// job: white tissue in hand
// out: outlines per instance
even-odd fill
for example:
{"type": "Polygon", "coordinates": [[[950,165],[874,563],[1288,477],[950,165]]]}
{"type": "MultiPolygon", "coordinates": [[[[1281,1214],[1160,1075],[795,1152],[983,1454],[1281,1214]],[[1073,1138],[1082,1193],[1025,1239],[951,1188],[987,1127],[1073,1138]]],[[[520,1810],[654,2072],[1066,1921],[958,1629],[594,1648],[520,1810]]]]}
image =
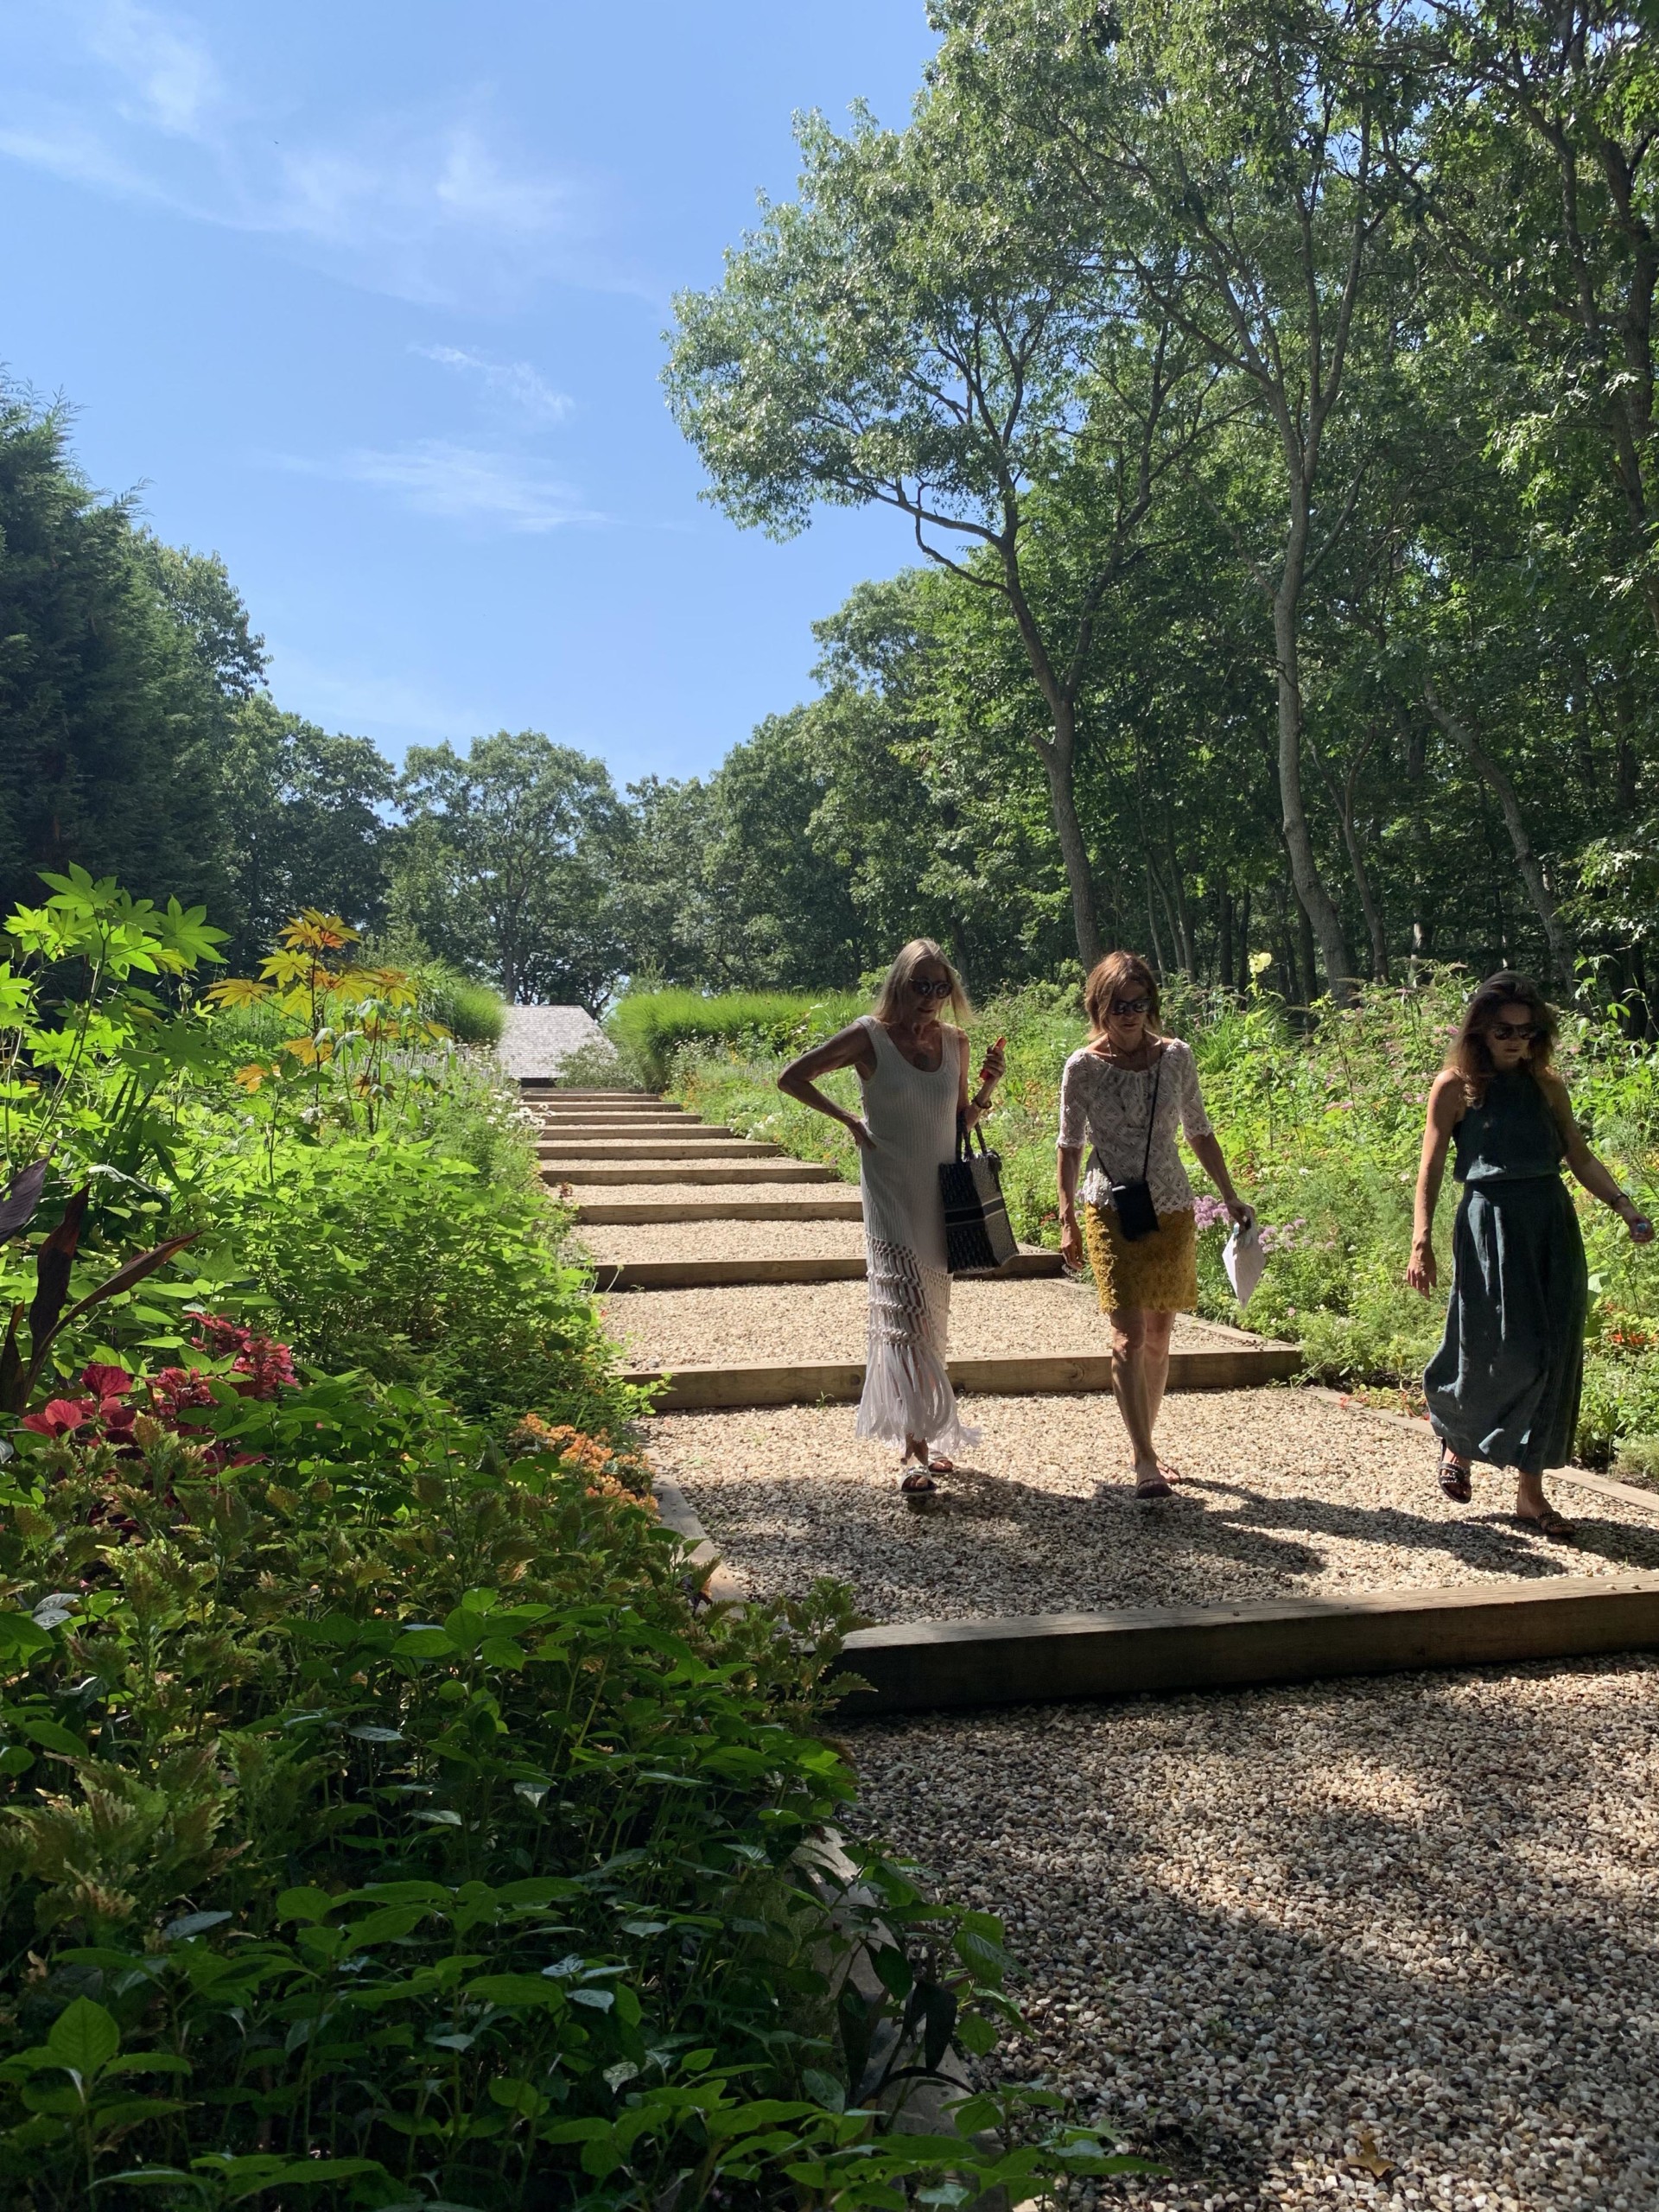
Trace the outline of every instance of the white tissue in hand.
{"type": "Polygon", "coordinates": [[[1256,1224],[1236,1226],[1224,1248],[1224,1265],[1241,1308],[1247,1307],[1264,1270],[1266,1255],[1262,1249],[1256,1224]]]}

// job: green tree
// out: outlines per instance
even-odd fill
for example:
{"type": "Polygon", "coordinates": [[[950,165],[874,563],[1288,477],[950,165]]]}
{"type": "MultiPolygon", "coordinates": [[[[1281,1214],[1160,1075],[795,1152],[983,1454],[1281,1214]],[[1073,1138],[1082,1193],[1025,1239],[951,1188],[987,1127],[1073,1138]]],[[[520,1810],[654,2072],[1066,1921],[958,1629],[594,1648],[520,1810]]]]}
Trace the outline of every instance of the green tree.
{"type": "Polygon", "coordinates": [[[385,920],[390,829],[385,811],[397,791],[395,772],[367,738],[328,734],[295,714],[281,712],[263,692],[246,699],[235,709],[220,760],[220,808],[228,841],[228,868],[238,925],[230,957],[245,967],[267,949],[287,918],[308,906],[340,914],[360,931],[377,929],[385,920]]]}
{"type": "Polygon", "coordinates": [[[495,986],[509,1001],[572,1002],[598,1013],[628,963],[617,900],[617,866],[624,830],[619,803],[605,764],[531,730],[474,739],[464,759],[449,744],[410,749],[397,792],[407,825],[397,838],[389,906],[394,922],[413,929],[436,954],[495,986]]]}
{"type": "Polygon", "coordinates": [[[63,410],[40,410],[15,391],[0,391],[0,910],[40,898],[39,871],[83,865],[92,875],[157,884],[220,915],[229,907],[218,768],[232,709],[262,673],[261,645],[219,561],[165,548],[136,526],[130,501],[98,499],[72,463],[63,410]]]}
{"type": "Polygon", "coordinates": [[[846,137],[812,117],[798,129],[804,166],[798,201],[766,209],[762,226],[731,255],[719,290],[681,296],[667,383],[675,415],[709,472],[713,495],[735,519],[785,537],[804,527],[816,502],[889,505],[905,517],[925,557],[996,601],[1027,661],[1042,707],[1023,732],[1044,770],[1071,896],[1077,949],[1086,964],[1102,950],[1088,846],[1075,801],[1079,690],[1092,636],[1136,550],[1155,487],[1199,434],[1205,390],[1168,315],[1128,318],[1095,237],[1056,219],[1039,177],[1006,168],[996,137],[959,111],[942,75],[905,133],[882,132],[863,114],[846,137]],[[1092,480],[1090,539],[1049,547],[1045,492],[1080,474],[1092,480]],[[1045,562],[1049,586],[1040,613],[1027,574],[1033,557],[1045,562]]]}

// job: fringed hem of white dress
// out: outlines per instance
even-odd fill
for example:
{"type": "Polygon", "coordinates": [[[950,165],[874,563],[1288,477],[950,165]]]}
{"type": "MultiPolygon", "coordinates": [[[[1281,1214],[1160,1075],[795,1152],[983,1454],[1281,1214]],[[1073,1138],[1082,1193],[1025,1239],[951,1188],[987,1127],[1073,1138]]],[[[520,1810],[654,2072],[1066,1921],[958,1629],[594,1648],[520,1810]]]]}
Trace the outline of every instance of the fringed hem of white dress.
{"type": "Polygon", "coordinates": [[[941,1348],[947,1338],[950,1283],[947,1273],[923,1267],[909,1248],[871,1237],[867,1244],[870,1318],[865,1382],[855,1424],[857,1436],[901,1445],[919,1438],[932,1451],[949,1457],[978,1444],[981,1432],[963,1424],[941,1348]]]}

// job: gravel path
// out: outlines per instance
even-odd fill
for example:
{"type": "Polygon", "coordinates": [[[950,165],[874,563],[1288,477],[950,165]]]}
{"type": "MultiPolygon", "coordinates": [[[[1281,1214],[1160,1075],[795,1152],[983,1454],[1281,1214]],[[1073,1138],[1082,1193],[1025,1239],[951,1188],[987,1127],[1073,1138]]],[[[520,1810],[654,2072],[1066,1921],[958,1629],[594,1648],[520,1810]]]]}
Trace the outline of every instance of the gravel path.
{"type": "MultiPolygon", "coordinates": [[[[734,1287],[617,1294],[601,1300],[607,1327],[652,1364],[721,1363],[766,1359],[861,1360],[865,1354],[868,1302],[866,1284],[854,1281],[808,1285],[734,1287]]],[[[1003,1282],[964,1281],[953,1286],[950,1347],[955,1356],[1100,1353],[1109,1351],[1109,1334],[1091,1288],[1058,1277],[1003,1282]]],[[[1237,1341],[1179,1316],[1179,1341],[1192,1346],[1237,1341]]]]}
{"type": "MultiPolygon", "coordinates": [[[[608,1262],[732,1258],[863,1255],[865,1243],[861,1222],[833,1220],[818,1222],[711,1222],[630,1225],[583,1224],[576,1233],[582,1246],[596,1260],[608,1262]]],[[[792,1296],[796,1286],[789,1286],[778,1294],[792,1296]]],[[[834,1193],[834,1185],[821,1186],[834,1193]]]]}
{"type": "Polygon", "coordinates": [[[862,1784],[856,1821],[936,1871],[947,1893],[1005,1916],[1031,2033],[997,2050],[995,2069],[1051,2081],[1169,2167],[1167,2178],[1103,2183],[1100,2202],[1195,2212],[1232,2207],[1389,2206],[1393,2212],[1649,2212],[1659,2201],[1659,1948],[1652,1904],[1659,1888],[1659,1658],[1639,1656],[1158,1700],[863,1725],[851,1740],[862,1784]],[[1368,2152],[1398,2171],[1381,2183],[1359,2161],[1368,2152]]]}
{"type": "MultiPolygon", "coordinates": [[[[610,1204],[643,1200],[729,1205],[734,1210],[777,1203],[808,1204],[814,1200],[856,1200],[856,1192],[834,1184],[786,1182],[725,1185],[676,1183],[669,1179],[651,1179],[648,1166],[643,1166],[639,1182],[584,1184],[574,1169],[552,1186],[572,1192],[576,1203],[610,1204]]],[[[717,1227],[718,1224],[704,1224],[705,1228],[717,1227]]]]}
{"type": "Polygon", "coordinates": [[[1116,1409],[1107,1396],[969,1398],[963,1415],[984,1429],[982,1442],[949,1484],[953,1510],[918,1516],[897,1497],[891,1451],[855,1440],[850,1407],[798,1407],[664,1416],[652,1451],[662,1471],[680,1483],[728,1564],[760,1592],[801,1593],[821,1574],[849,1580],[870,1618],[967,1618],[1138,1605],[1216,1602],[1522,1575],[1594,1574],[1659,1568],[1659,1514],[1559,1485],[1555,1501],[1581,1531],[1578,1548],[1549,1544],[1512,1522],[1512,1480],[1478,1472],[1475,1503],[1459,1509],[1437,1491],[1428,1433],[1294,1388],[1171,1394],[1160,1422],[1160,1442],[1185,1478],[1174,1498],[1149,1505],[1134,1499],[1116,1409]]]}

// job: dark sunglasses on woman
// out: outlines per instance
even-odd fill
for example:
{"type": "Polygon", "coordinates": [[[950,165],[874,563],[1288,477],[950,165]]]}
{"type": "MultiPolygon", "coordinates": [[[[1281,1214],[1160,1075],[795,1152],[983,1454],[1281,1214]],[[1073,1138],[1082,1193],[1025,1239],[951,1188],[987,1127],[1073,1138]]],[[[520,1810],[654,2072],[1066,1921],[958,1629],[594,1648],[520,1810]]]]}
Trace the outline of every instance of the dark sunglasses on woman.
{"type": "Polygon", "coordinates": [[[1498,1020],[1491,1023],[1489,1033],[1494,1039],[1500,1041],[1516,1039],[1530,1040],[1535,1039],[1539,1033],[1536,1024],[1516,1024],[1498,1020]]]}
{"type": "Polygon", "coordinates": [[[952,986],[947,978],[934,981],[912,980],[911,988],[918,996],[945,998],[950,993],[952,986]]]}
{"type": "Polygon", "coordinates": [[[1149,998],[1143,996],[1128,1000],[1116,999],[1111,1002],[1110,1012],[1114,1017],[1123,1018],[1146,1014],[1149,1012],[1151,1004],[1149,998]]]}

